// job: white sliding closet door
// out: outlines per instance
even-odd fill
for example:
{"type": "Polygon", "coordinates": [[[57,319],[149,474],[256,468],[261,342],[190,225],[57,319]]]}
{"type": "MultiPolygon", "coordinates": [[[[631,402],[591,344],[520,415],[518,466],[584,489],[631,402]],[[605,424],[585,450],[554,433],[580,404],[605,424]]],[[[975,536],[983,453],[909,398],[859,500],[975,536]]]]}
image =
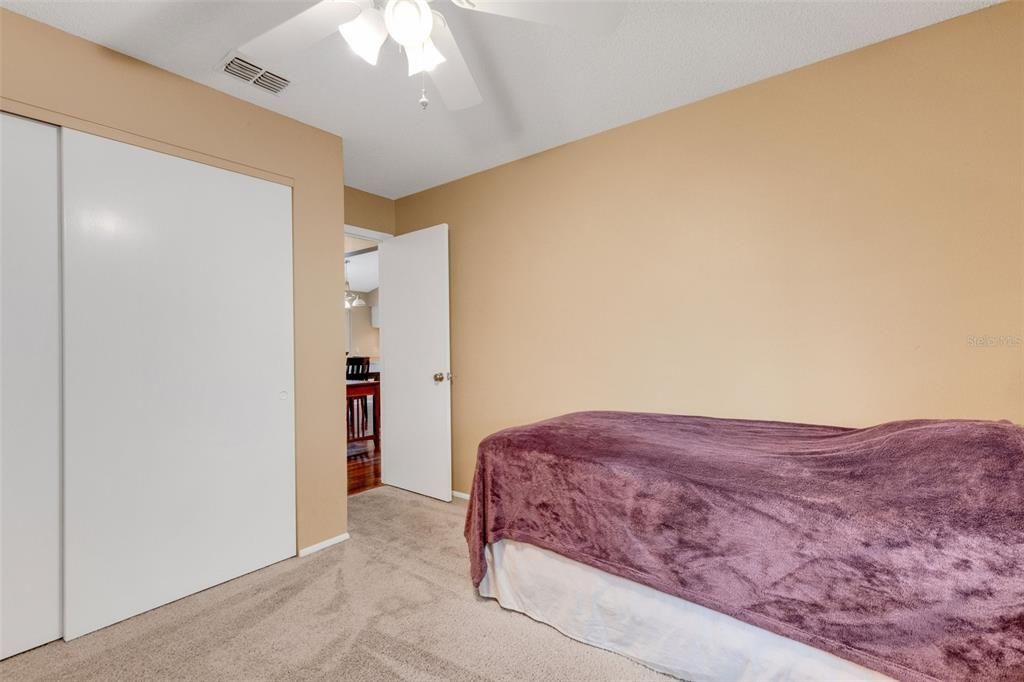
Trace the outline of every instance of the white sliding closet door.
{"type": "Polygon", "coordinates": [[[288,187],[66,129],[63,136],[65,449],[65,639],[75,637],[293,555],[295,548],[291,191],[288,187]]]}
{"type": "Polygon", "coordinates": [[[0,659],[61,637],[60,439],[59,204],[59,128],[7,114],[0,114],[0,301],[0,509],[0,659]]]}

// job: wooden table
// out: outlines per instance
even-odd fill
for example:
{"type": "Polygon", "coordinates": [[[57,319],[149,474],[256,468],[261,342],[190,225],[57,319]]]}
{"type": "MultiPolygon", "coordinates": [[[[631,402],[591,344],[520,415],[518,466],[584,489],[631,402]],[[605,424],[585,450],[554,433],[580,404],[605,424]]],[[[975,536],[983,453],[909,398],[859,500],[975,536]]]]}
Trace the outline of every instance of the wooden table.
{"type": "Polygon", "coordinates": [[[373,433],[353,438],[349,442],[373,440],[375,448],[380,449],[380,381],[367,380],[363,381],[354,381],[348,380],[346,384],[347,399],[358,397],[371,397],[373,405],[373,433]]]}

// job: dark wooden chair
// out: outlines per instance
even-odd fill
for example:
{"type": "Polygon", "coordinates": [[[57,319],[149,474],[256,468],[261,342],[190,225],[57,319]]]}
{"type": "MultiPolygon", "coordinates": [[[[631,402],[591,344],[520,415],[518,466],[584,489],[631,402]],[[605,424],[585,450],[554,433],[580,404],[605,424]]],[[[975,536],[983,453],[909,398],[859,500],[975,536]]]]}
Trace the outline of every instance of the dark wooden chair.
{"type": "MultiPolygon", "coordinates": [[[[347,398],[347,424],[348,436],[350,440],[364,436],[368,433],[369,421],[368,401],[366,396],[347,398]]],[[[346,381],[364,381],[370,379],[370,357],[347,357],[346,381]]]]}
{"type": "Polygon", "coordinates": [[[370,357],[347,357],[347,370],[346,379],[350,381],[357,380],[357,381],[368,380],[370,373],[370,357]]]}

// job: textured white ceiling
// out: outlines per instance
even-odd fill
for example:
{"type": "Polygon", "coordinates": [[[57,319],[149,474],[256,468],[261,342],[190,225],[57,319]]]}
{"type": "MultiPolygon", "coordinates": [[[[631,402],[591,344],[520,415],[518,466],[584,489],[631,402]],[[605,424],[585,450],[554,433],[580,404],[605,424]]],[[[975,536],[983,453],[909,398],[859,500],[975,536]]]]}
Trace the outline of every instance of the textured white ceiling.
{"type": "Polygon", "coordinates": [[[292,79],[292,85],[277,97],[219,72],[227,52],[315,3],[311,0],[32,0],[0,0],[7,8],[343,137],[346,184],[394,199],[436,185],[993,4],[993,0],[737,2],[630,1],[623,22],[611,36],[599,37],[459,9],[446,0],[435,0],[433,6],[445,15],[479,84],[485,104],[465,111],[448,112],[438,96],[425,112],[417,105],[421,78],[405,76],[405,60],[394,43],[386,43],[377,68],[368,65],[352,54],[337,33],[282,64],[263,65],[292,79]]]}

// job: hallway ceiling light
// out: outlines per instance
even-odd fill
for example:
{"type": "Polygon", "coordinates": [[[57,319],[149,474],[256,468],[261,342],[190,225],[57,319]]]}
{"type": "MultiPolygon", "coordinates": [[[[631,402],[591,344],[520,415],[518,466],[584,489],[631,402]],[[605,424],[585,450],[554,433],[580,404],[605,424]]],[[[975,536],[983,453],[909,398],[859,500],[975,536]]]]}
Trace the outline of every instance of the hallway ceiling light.
{"type": "MultiPolygon", "coordinates": [[[[355,292],[350,289],[350,283],[346,277],[345,284],[345,292],[344,301],[345,309],[350,309],[356,307],[364,307],[367,305],[366,301],[362,298],[358,292],[355,292]]],[[[345,259],[346,266],[350,263],[350,259],[345,259]]]]}

